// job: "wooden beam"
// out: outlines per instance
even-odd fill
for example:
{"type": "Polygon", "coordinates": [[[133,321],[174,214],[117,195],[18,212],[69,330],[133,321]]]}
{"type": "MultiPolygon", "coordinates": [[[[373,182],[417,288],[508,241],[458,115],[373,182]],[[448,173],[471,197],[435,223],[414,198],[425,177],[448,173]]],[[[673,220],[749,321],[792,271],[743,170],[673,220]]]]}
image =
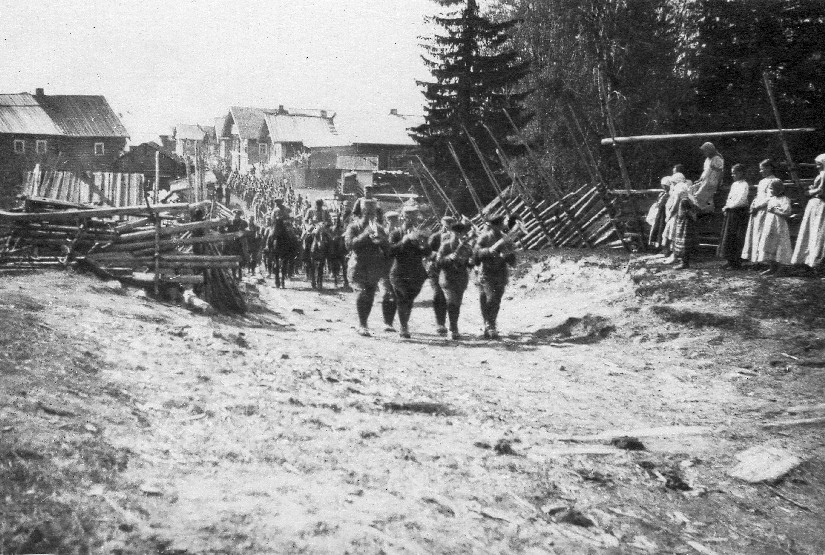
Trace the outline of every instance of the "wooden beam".
{"type": "Polygon", "coordinates": [[[808,133],[815,132],[817,128],[794,128],[782,130],[773,129],[732,131],[676,134],[630,136],[625,137],[605,138],[601,140],[601,145],[626,144],[644,142],[669,141],[674,140],[731,137],[736,137],[769,135],[785,133],[808,133]]]}

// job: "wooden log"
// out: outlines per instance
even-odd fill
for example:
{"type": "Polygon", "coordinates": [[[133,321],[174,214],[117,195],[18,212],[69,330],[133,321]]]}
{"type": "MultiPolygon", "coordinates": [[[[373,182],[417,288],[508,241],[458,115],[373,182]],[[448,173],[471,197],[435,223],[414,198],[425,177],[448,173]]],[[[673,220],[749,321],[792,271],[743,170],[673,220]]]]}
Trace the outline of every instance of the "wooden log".
{"type": "MultiPolygon", "coordinates": [[[[736,137],[779,134],[780,130],[776,129],[761,129],[759,130],[748,130],[698,133],[655,135],[625,136],[610,138],[605,138],[601,140],[601,145],[622,144],[627,144],[641,142],[668,141],[672,140],[693,139],[698,139],[720,137],[736,137]]],[[[786,133],[808,133],[815,132],[817,128],[793,128],[781,130],[786,133]]]]}
{"type": "Polygon", "coordinates": [[[150,226],[152,223],[152,218],[143,218],[136,220],[119,225],[115,228],[115,232],[119,234],[125,233],[136,229],[141,227],[150,226]]]}
{"type": "Polygon", "coordinates": [[[128,215],[141,216],[150,212],[161,213],[181,213],[190,211],[191,204],[160,204],[151,206],[111,207],[101,208],[77,209],[54,212],[20,213],[5,211],[0,211],[0,221],[22,222],[41,221],[55,222],[60,221],[77,221],[89,218],[102,218],[128,215]]]}
{"type": "MultiPolygon", "coordinates": [[[[201,237],[175,237],[161,241],[159,246],[163,247],[172,246],[172,247],[199,244],[227,242],[244,237],[245,232],[243,231],[227,233],[206,235],[201,237]]],[[[154,240],[150,241],[143,241],[123,243],[114,243],[104,251],[106,252],[121,252],[139,250],[154,247],[154,240]]]]}
{"type": "MultiPolygon", "coordinates": [[[[214,220],[210,220],[174,225],[161,228],[160,233],[161,236],[168,236],[199,229],[212,229],[227,225],[229,223],[224,219],[218,219],[214,220]]],[[[138,241],[153,238],[155,233],[154,229],[123,234],[119,237],[118,242],[125,243],[125,242],[138,241]]]]}

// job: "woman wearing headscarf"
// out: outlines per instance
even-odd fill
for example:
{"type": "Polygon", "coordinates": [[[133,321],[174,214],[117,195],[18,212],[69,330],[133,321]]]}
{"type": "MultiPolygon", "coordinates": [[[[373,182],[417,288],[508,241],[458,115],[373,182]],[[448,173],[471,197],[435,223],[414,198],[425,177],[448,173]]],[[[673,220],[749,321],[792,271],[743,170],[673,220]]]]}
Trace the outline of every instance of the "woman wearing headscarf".
{"type": "Polygon", "coordinates": [[[347,229],[344,236],[346,245],[351,254],[348,266],[349,281],[358,292],[356,303],[359,322],[358,333],[363,336],[367,337],[371,336],[368,326],[368,320],[373,304],[379,281],[384,273],[386,265],[386,250],[388,246],[388,240],[386,232],[377,215],[377,202],[373,199],[368,199],[361,202],[361,217],[350,224],[347,229]]]}
{"type": "Polygon", "coordinates": [[[815,158],[818,174],[807,193],[810,198],[806,207],[792,258],[792,264],[804,264],[812,268],[819,267],[825,257],[825,199],[825,159],[825,152],[815,158]]]}
{"type": "Polygon", "coordinates": [[[760,173],[762,177],[757,186],[756,196],[750,206],[750,217],[746,233],[744,245],[742,252],[742,258],[757,263],[759,255],[758,251],[766,216],[766,208],[771,195],[771,186],[773,182],[780,181],[774,174],[774,166],[772,160],[766,159],[761,162],[759,166],[760,173]]]}

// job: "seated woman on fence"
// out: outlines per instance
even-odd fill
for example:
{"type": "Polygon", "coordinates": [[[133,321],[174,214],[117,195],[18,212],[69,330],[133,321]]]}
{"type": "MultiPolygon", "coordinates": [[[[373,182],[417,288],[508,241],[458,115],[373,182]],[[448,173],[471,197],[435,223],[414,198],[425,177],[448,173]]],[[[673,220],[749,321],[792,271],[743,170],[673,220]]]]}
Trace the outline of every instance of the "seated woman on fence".
{"type": "Polygon", "coordinates": [[[807,193],[810,198],[807,204],[802,222],[797,238],[797,242],[792,258],[792,264],[804,264],[811,268],[822,269],[822,264],[825,257],[825,152],[815,158],[818,174],[807,193]]]}

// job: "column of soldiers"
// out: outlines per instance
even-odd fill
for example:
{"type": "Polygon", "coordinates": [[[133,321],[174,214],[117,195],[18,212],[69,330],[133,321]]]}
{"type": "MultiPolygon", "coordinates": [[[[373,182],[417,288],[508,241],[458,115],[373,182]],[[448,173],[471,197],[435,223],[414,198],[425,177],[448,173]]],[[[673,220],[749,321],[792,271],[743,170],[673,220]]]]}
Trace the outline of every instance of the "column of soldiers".
{"type": "Polygon", "coordinates": [[[438,334],[461,340],[458,324],[464,293],[467,287],[471,268],[477,266],[480,307],[484,322],[484,339],[498,339],[497,320],[502,298],[508,281],[509,267],[516,263],[514,249],[503,216],[488,217],[482,230],[476,232],[468,220],[457,221],[450,217],[442,218],[440,232],[428,236],[421,227],[419,211],[416,206],[404,206],[401,214],[390,212],[382,215],[375,200],[367,196],[358,200],[344,238],[350,252],[349,279],[357,291],[356,304],[358,319],[358,333],[363,336],[371,336],[368,322],[376,294],[381,291],[382,314],[386,331],[395,331],[394,320],[398,314],[399,333],[402,338],[410,338],[409,323],[414,301],[429,278],[434,294],[434,309],[438,334]]]}

